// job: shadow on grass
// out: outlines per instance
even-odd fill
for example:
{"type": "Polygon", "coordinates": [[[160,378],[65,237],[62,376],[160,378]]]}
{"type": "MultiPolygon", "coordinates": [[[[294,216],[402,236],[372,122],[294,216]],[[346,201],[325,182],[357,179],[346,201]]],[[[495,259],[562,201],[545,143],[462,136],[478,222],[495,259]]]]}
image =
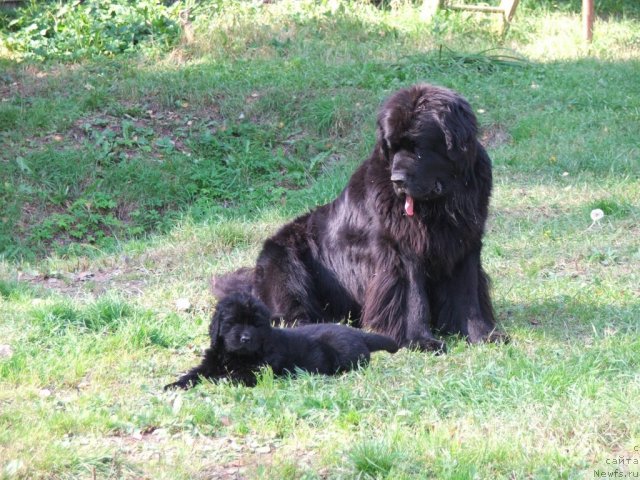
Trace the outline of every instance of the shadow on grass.
{"type": "Polygon", "coordinates": [[[623,304],[579,301],[569,295],[560,295],[539,302],[517,303],[512,303],[501,301],[495,303],[498,325],[509,333],[528,332],[534,335],[540,335],[554,338],[560,341],[575,341],[582,342],[588,339],[595,340],[616,334],[629,335],[638,335],[640,327],[637,320],[640,316],[640,302],[632,299],[623,304]]]}

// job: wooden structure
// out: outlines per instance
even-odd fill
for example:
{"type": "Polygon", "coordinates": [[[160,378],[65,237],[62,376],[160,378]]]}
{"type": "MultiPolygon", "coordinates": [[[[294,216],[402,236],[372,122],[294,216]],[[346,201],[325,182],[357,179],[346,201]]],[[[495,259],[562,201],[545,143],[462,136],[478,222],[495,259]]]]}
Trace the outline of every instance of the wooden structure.
{"type": "MultiPolygon", "coordinates": [[[[502,15],[503,25],[503,35],[505,34],[514,15],[519,2],[519,0],[501,0],[500,6],[493,6],[474,4],[452,3],[455,0],[438,0],[438,5],[440,9],[458,10],[475,11],[489,13],[497,13],[502,15]]],[[[593,37],[594,21],[595,14],[594,11],[594,0],[582,0],[582,12],[583,36],[587,42],[591,42],[593,37]]]]}
{"type": "Polygon", "coordinates": [[[488,13],[496,13],[501,14],[503,23],[503,35],[507,31],[510,23],[514,15],[519,2],[519,0],[501,0],[500,5],[498,6],[494,6],[471,4],[451,3],[451,0],[439,0],[439,8],[453,10],[459,10],[474,11],[488,13]]]}
{"type": "Polygon", "coordinates": [[[583,33],[584,37],[587,42],[591,42],[593,37],[594,11],[594,0],[583,0],[582,5],[583,27],[583,33]]]}

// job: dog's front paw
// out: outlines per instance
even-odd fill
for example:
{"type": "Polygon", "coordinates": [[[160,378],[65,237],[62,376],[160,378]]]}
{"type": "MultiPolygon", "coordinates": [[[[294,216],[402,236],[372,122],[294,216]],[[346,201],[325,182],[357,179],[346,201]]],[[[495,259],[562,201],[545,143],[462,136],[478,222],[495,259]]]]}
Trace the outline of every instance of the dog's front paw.
{"type": "Polygon", "coordinates": [[[409,340],[402,345],[407,348],[417,350],[423,351],[432,352],[436,355],[440,355],[446,353],[446,346],[445,342],[437,339],[433,337],[421,337],[421,338],[409,340]]]}
{"type": "Polygon", "coordinates": [[[506,344],[510,342],[510,338],[508,334],[502,331],[494,330],[488,334],[485,340],[487,342],[493,343],[506,344]]]}
{"type": "Polygon", "coordinates": [[[467,337],[467,341],[471,344],[486,343],[495,343],[504,344],[509,343],[510,338],[506,333],[499,330],[493,329],[489,330],[484,328],[478,330],[470,331],[467,337]]]}

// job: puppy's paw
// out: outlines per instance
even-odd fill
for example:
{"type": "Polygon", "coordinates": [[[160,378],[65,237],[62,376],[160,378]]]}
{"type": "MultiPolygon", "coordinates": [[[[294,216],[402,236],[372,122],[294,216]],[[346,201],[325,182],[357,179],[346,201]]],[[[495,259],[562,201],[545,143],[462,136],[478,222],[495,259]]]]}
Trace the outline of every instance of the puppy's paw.
{"type": "Polygon", "coordinates": [[[163,389],[165,391],[181,389],[183,390],[187,390],[191,388],[196,385],[199,381],[199,377],[195,376],[185,375],[179,379],[175,382],[165,385],[163,389]]]}
{"type": "Polygon", "coordinates": [[[178,381],[177,382],[171,383],[164,386],[163,389],[165,391],[175,390],[179,389],[188,390],[193,385],[188,385],[182,382],[178,381]]]}

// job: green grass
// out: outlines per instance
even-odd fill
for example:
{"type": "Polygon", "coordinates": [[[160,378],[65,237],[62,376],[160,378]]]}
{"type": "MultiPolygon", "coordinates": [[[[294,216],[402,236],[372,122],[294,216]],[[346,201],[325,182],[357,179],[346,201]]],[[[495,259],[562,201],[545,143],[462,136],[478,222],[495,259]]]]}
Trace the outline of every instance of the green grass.
{"type": "Polygon", "coordinates": [[[593,44],[580,40],[579,2],[523,1],[504,41],[496,17],[464,13],[428,14],[428,8],[402,1],[380,11],[366,2],[178,2],[169,8],[147,1],[148,17],[168,19],[149,30],[136,9],[122,9],[114,23],[142,35],[113,51],[102,48],[116,34],[86,15],[92,1],[57,23],[63,36],[31,38],[26,21],[46,26],[59,6],[31,4],[21,18],[3,11],[0,24],[0,478],[369,478],[407,479],[536,478],[600,478],[595,473],[638,472],[640,460],[640,246],[640,109],[640,22],[635,1],[600,1],[593,44]],[[499,322],[512,338],[511,344],[472,346],[451,337],[448,354],[437,357],[404,350],[395,355],[376,354],[368,369],[333,378],[304,375],[296,379],[277,379],[265,370],[256,389],[207,383],[188,392],[163,393],[162,386],[199,361],[213,304],[207,289],[209,276],[252,264],[264,238],[295,215],[333,199],[374,145],[376,109],[391,91],[423,80],[458,89],[474,106],[494,167],[495,185],[483,259],[491,278],[499,322]],[[593,225],[589,213],[598,207],[606,216],[593,225]]]}

